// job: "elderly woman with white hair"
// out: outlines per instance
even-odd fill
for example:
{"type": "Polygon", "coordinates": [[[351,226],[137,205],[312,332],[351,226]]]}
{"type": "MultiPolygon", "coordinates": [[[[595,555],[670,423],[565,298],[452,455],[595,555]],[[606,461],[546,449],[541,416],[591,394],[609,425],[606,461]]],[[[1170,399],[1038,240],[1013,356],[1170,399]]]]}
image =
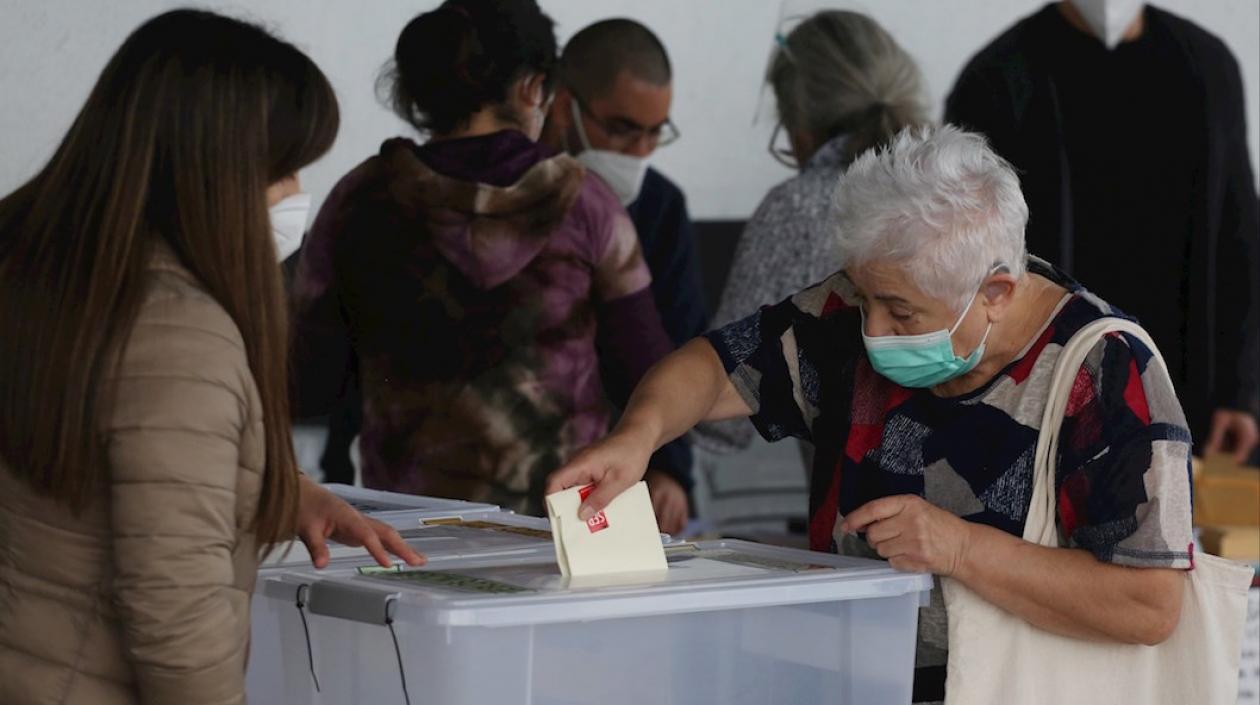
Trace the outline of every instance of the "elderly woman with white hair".
{"type": "MultiPolygon", "coordinates": [[[[1060,548],[1043,546],[1021,539],[1032,496],[1034,456],[1055,362],[1067,341],[1089,323],[1121,314],[1049,264],[1025,253],[1024,232],[1028,214],[1015,173],[979,136],[950,127],[901,133],[888,147],[859,156],[839,183],[835,233],[839,271],[821,283],[692,342],[661,362],[643,379],[615,431],[551,477],[550,490],[597,482],[581,513],[587,517],[641,478],[652,451],[702,421],[747,416],[769,441],[798,436],[816,444],[809,513],[811,548],[888,559],[895,568],[950,576],[989,602],[1045,631],[1092,640],[1149,644],[1163,642],[1179,623],[1185,571],[1192,565],[1188,430],[1168,375],[1139,336],[1114,332],[1100,338],[1076,373],[1059,433],[1055,489],[1060,548]]],[[[937,599],[921,616],[914,700],[943,698],[947,642],[944,607],[937,599]]]]}

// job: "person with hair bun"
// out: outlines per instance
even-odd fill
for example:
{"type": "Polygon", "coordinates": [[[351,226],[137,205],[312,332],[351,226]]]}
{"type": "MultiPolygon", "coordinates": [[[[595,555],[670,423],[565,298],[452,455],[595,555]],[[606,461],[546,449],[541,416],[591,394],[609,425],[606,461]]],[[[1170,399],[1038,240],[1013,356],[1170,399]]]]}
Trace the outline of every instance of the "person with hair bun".
{"type": "MultiPolygon", "coordinates": [[[[771,156],[799,173],[769,191],[745,226],[714,322],[717,327],[747,316],[765,301],[777,301],[832,274],[832,215],[835,187],[847,166],[865,150],[884,145],[904,128],[928,124],[922,77],[912,57],[874,20],[860,13],[830,9],[806,18],[785,36],[775,37],[778,44],[766,76],[775,97],[779,119],[770,144],[771,156]]],[[[742,439],[726,439],[738,447],[751,437],[752,429],[748,425],[742,439]]]]}
{"type": "MultiPolygon", "coordinates": [[[[856,12],[829,9],[802,20],[787,36],[776,36],[777,47],[765,77],[776,99],[779,122],[773,133],[769,151],[776,160],[800,172],[772,189],[762,200],[743,230],[713,323],[720,327],[752,314],[766,301],[777,301],[832,274],[834,191],[847,166],[862,152],[885,144],[902,129],[927,124],[921,75],[912,57],[872,18],[856,12]]],[[[750,449],[756,440],[753,426],[743,419],[700,425],[691,436],[698,446],[715,454],[729,454],[750,449]]],[[[779,499],[789,491],[804,496],[808,490],[804,473],[794,473],[791,462],[772,483],[779,499]]],[[[766,465],[760,463],[748,484],[764,488],[769,480],[766,465]]],[[[812,447],[802,442],[801,451],[805,467],[811,464],[812,447]]],[[[785,528],[801,515],[794,512],[777,517],[785,528]]],[[[767,525],[773,514],[763,509],[757,513],[757,522],[767,525]]],[[[726,482],[742,487],[741,480],[728,473],[726,482]]]]}
{"type": "Polygon", "coordinates": [[[545,477],[607,430],[611,415],[607,397],[623,400],[647,368],[671,349],[652,299],[649,276],[633,226],[613,191],[574,159],[537,143],[552,95],[558,55],[552,22],[533,0],[451,0],[415,18],[402,30],[382,85],[395,112],[428,138],[423,144],[396,137],[340,181],[321,210],[305,245],[295,284],[295,404],[299,414],[318,415],[337,403],[348,378],[357,374],[363,396],[360,446],[364,484],[368,487],[489,502],[523,513],[542,513],[545,477]],[[596,337],[609,375],[601,377],[596,337]]]}

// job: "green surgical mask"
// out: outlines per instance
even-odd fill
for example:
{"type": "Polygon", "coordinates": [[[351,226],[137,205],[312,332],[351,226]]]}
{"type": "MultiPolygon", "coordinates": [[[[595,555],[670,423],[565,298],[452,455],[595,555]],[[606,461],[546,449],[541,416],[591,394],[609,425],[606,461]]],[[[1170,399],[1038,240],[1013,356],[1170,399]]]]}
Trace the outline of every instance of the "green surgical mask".
{"type": "Polygon", "coordinates": [[[951,337],[974,304],[978,291],[951,329],[910,336],[890,336],[870,337],[865,334],[865,317],[863,312],[863,340],[871,363],[876,372],[902,387],[911,388],[929,388],[964,375],[974,369],[982,359],[987,339],[992,327],[990,323],[980,343],[966,359],[955,355],[951,337]]]}

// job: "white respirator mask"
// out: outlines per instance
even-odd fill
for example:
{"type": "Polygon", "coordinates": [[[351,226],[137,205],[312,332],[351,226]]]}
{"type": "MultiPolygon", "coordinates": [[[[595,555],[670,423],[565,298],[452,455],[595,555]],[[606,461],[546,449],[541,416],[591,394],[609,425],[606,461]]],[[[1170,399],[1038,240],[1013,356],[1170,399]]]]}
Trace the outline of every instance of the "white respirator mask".
{"type": "Polygon", "coordinates": [[[577,100],[570,100],[573,117],[583,149],[577,156],[578,161],[597,174],[606,182],[618,198],[623,206],[627,206],[637,199],[642,187],[648,168],[648,160],[608,150],[592,149],[585,133],[577,100]]]}
{"type": "Polygon", "coordinates": [[[309,193],[299,192],[284,198],[269,209],[269,213],[278,259],[282,262],[299,249],[303,240],[312,200],[309,193]]]}
{"type": "Polygon", "coordinates": [[[1114,49],[1142,10],[1145,0],[1070,0],[1094,33],[1110,49],[1114,49]]]}

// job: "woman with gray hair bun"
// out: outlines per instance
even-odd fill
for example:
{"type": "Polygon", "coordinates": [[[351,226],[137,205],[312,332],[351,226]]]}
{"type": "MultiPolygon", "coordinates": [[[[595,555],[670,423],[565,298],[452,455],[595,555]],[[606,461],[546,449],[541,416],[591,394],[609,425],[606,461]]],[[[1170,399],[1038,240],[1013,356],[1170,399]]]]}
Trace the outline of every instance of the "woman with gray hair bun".
{"type": "MultiPolygon", "coordinates": [[[[781,299],[830,275],[834,268],[832,233],[835,186],[846,168],[861,152],[884,145],[903,128],[927,124],[920,71],[911,57],[875,20],[856,12],[832,10],[811,15],[785,36],[776,36],[778,47],[765,77],[776,98],[779,120],[770,143],[771,156],[800,173],[770,190],[744,228],[713,324],[722,325],[752,314],[760,304],[781,299]]],[[[693,436],[699,445],[716,453],[744,449],[753,441],[753,429],[747,422],[702,425],[693,436]]]]}
{"type": "MultiPolygon", "coordinates": [[[[1158,644],[1178,626],[1192,546],[1189,474],[1189,431],[1167,372],[1141,328],[1059,270],[1025,253],[1024,235],[1028,214],[1015,172],[977,135],[945,127],[902,132],[887,146],[858,156],[838,185],[836,212],[825,221],[839,268],[830,278],[689,343],[657,365],[641,382],[614,432],[551,477],[549,491],[597,482],[579,516],[590,516],[643,476],[650,453],[700,422],[746,417],[768,441],[797,437],[815,443],[809,529],[812,549],[888,559],[894,568],[947,576],[1001,610],[1043,631],[1079,639],[1127,644],[1158,644]],[[1051,531],[1045,541],[1026,539],[1025,522],[1034,531],[1051,531]],[[1038,444],[1043,434],[1057,438],[1057,454],[1038,444]]],[[[943,699],[948,637],[945,608],[934,590],[933,605],[921,613],[915,677],[915,702],[943,699]]]]}
{"type": "Polygon", "coordinates": [[[851,11],[833,10],[820,12],[802,22],[785,37],[775,37],[780,47],[772,60],[766,79],[775,94],[780,122],[790,141],[791,151],[778,149],[772,139],[771,152],[788,166],[804,168],[819,149],[830,144],[846,163],[867,150],[883,145],[904,128],[926,122],[922,96],[922,80],[916,63],[877,22],[865,15],[851,11]]]}

